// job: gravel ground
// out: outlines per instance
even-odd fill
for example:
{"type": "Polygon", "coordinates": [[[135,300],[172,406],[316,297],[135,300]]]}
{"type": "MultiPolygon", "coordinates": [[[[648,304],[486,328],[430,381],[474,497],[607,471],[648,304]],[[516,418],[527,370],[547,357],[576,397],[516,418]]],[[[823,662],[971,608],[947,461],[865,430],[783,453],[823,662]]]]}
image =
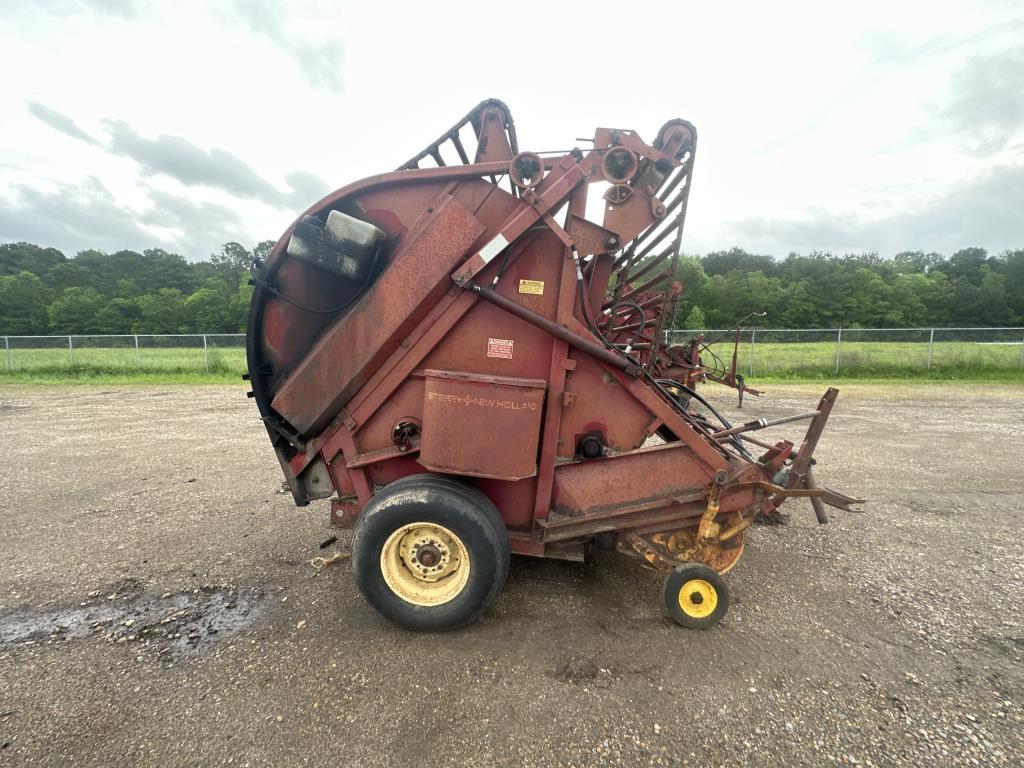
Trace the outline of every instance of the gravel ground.
{"type": "MultiPolygon", "coordinates": [[[[831,525],[816,526],[808,502],[791,501],[787,524],[752,529],[742,561],[728,577],[734,602],[723,623],[707,633],[681,630],[661,615],[661,578],[612,553],[589,565],[516,558],[504,593],[480,623],[455,634],[416,636],[389,625],[361,600],[344,561],[314,578],[307,562],[330,532],[324,503],[297,510],[280,490],[280,472],[252,405],[236,387],[25,388],[0,390],[3,457],[0,466],[0,765],[473,765],[1020,766],[1024,760],[1024,547],[1022,543],[1024,386],[847,386],[818,452],[818,481],[870,500],[865,515],[835,514],[831,525]]],[[[743,416],[798,413],[815,405],[820,387],[774,386],[768,399],[748,402],[743,416]]],[[[729,392],[711,389],[721,403],[733,402],[729,392]]]]}

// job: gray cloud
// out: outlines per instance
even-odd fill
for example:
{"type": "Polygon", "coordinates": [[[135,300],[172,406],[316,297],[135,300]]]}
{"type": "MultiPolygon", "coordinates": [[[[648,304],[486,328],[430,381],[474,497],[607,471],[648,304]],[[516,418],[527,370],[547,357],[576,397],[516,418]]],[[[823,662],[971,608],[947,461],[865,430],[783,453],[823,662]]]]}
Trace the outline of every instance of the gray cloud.
{"type": "Polygon", "coordinates": [[[62,113],[38,102],[31,101],[27,103],[29,112],[35,117],[50,127],[68,136],[82,141],[89,144],[98,146],[99,142],[78,126],[73,119],[62,113]]]}
{"type": "Polygon", "coordinates": [[[277,189],[240,158],[223,149],[213,148],[208,151],[181,137],[166,135],[153,139],[144,138],[123,121],[109,120],[103,122],[110,135],[110,151],[115,154],[128,157],[136,162],[144,175],[162,174],[189,186],[204,186],[224,191],[239,198],[256,200],[278,208],[302,208],[314,202],[327,191],[328,185],[316,175],[306,171],[293,171],[285,176],[291,190],[285,193],[277,189]]]}
{"type": "Polygon", "coordinates": [[[0,242],[27,241],[59,248],[69,254],[89,247],[112,251],[128,248],[136,251],[158,246],[191,258],[204,258],[228,240],[247,241],[237,214],[223,206],[202,203],[154,189],[148,190],[148,207],[138,211],[127,208],[116,201],[99,179],[91,177],[81,184],[62,184],[49,192],[22,185],[15,189],[13,198],[0,197],[0,242]],[[166,231],[165,236],[156,235],[144,225],[158,227],[166,231]]]}
{"type": "Polygon", "coordinates": [[[778,219],[748,218],[731,222],[723,227],[723,241],[760,252],[769,252],[780,256],[792,251],[826,250],[839,253],[873,251],[888,257],[904,250],[932,250],[949,254],[961,248],[975,245],[987,248],[991,252],[1024,247],[1024,208],[1019,204],[1024,198],[1024,164],[997,167],[958,186],[929,205],[872,219],[815,209],[802,219],[778,219]]]}
{"type": "Polygon", "coordinates": [[[149,188],[148,195],[151,207],[140,215],[139,220],[143,223],[151,226],[170,229],[176,233],[172,240],[177,251],[190,256],[207,256],[225,242],[230,241],[246,242],[248,238],[238,214],[228,207],[213,203],[198,202],[191,198],[149,188]]]}
{"type": "Polygon", "coordinates": [[[113,250],[152,241],[152,235],[139,225],[133,213],[115,202],[109,192],[97,178],[91,177],[83,184],[61,184],[53,191],[43,191],[24,185],[15,187],[15,199],[0,198],[0,241],[26,241],[55,246],[71,252],[83,248],[91,247],[113,250]]]}
{"type": "Polygon", "coordinates": [[[292,57],[312,84],[336,93],[341,92],[343,88],[342,68],[343,48],[339,41],[329,38],[318,43],[296,37],[288,32],[289,11],[277,0],[236,0],[235,7],[236,14],[246,22],[252,31],[268,39],[292,57]]]}
{"type": "Polygon", "coordinates": [[[223,190],[240,198],[259,200],[277,206],[282,203],[282,194],[241,159],[225,150],[214,148],[208,152],[182,137],[163,135],[151,140],[141,136],[123,121],[107,120],[103,122],[110,135],[110,151],[118,155],[126,156],[137,162],[144,175],[162,174],[178,180],[186,185],[201,185],[223,190]]]}
{"type": "Polygon", "coordinates": [[[991,54],[974,56],[952,77],[950,102],[945,106],[935,110],[937,116],[943,119],[952,130],[963,139],[969,152],[978,156],[987,155],[1005,148],[1024,125],[1024,45],[991,54]]]}
{"type": "Polygon", "coordinates": [[[320,177],[308,171],[296,170],[285,175],[285,180],[292,191],[287,195],[292,208],[303,209],[307,208],[331,191],[331,187],[320,177]]]}

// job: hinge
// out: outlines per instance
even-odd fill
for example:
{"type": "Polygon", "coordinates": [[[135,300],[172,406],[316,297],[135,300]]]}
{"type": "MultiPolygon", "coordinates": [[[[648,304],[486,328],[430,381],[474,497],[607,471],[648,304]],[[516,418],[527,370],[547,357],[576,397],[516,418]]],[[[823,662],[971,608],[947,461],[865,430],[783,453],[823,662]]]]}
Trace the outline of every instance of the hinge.
{"type": "Polygon", "coordinates": [[[563,393],[562,399],[564,407],[571,407],[575,405],[577,397],[577,393],[568,391],[563,393]]]}
{"type": "Polygon", "coordinates": [[[342,409],[339,415],[344,425],[349,431],[353,430],[356,426],[356,422],[348,412],[346,409],[342,409]]]}

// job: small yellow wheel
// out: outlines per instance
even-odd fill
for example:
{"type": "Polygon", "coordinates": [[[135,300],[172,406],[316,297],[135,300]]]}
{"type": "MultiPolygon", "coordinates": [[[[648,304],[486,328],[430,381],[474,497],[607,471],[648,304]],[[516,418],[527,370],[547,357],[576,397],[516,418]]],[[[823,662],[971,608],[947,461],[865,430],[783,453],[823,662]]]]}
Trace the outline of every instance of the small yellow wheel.
{"type": "Polygon", "coordinates": [[[724,580],[715,570],[701,563],[689,563],[677,567],[667,576],[663,591],[663,598],[667,612],[681,626],[694,629],[706,629],[718,623],[727,611],[729,602],[729,592],[724,580]]]}

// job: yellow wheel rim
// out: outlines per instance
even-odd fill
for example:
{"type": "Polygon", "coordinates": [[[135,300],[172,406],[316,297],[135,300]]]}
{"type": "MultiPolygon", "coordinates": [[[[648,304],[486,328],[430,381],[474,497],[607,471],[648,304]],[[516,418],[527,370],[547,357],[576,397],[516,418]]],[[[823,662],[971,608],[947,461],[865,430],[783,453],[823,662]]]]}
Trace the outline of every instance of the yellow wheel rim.
{"type": "Polygon", "coordinates": [[[685,582],[680,589],[678,599],[681,610],[688,616],[694,618],[703,618],[712,614],[717,606],[718,599],[717,591],[711,583],[702,579],[692,579],[685,582]]]}
{"type": "Polygon", "coordinates": [[[445,527],[434,523],[416,522],[401,527],[393,532],[384,543],[380,559],[381,572],[388,587],[403,600],[418,606],[436,606],[449,602],[460,594],[468,582],[471,566],[468,551],[459,537],[445,527]]]}

